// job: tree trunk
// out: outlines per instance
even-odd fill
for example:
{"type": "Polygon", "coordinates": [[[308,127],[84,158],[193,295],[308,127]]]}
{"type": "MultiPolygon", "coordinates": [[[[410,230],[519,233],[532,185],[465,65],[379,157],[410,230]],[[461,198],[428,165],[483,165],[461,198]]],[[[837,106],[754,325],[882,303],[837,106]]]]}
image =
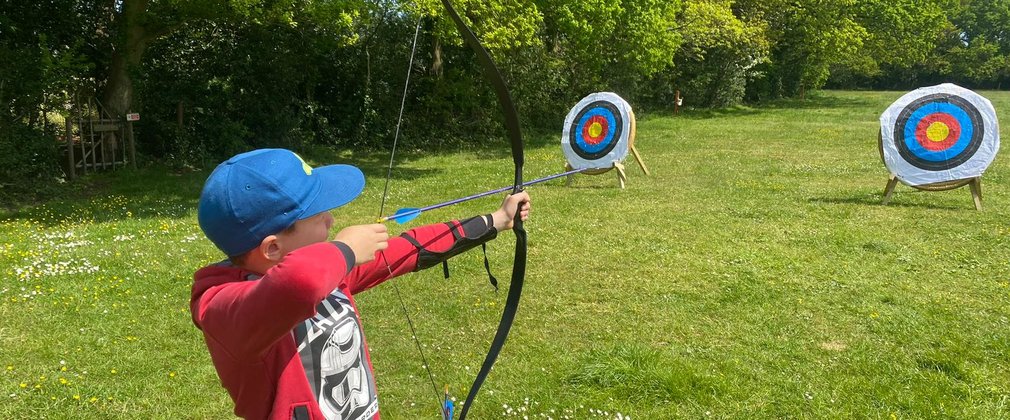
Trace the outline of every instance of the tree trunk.
{"type": "Polygon", "coordinates": [[[440,40],[436,37],[433,37],[433,56],[431,68],[431,74],[435,76],[439,79],[441,79],[443,72],[442,48],[440,40]]]}
{"type": "Polygon", "coordinates": [[[149,0],[122,0],[122,12],[116,15],[114,25],[119,35],[113,38],[112,51],[105,88],[102,95],[102,104],[109,117],[120,119],[132,108],[134,97],[134,89],[131,74],[132,69],[140,64],[147,43],[150,39],[150,35],[142,23],[147,9],[149,0]]]}

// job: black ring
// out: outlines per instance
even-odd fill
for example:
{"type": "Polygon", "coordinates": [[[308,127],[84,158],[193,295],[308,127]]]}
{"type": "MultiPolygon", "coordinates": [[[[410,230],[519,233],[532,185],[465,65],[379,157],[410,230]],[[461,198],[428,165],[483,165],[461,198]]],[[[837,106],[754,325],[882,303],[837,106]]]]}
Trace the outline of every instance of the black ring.
{"type": "Polygon", "coordinates": [[[620,137],[623,131],[624,117],[618,110],[617,106],[610,102],[604,100],[600,100],[591,103],[584,107],[575,117],[569,131],[569,147],[580,157],[589,161],[593,161],[602,158],[611,152],[620,141],[620,137]],[[610,143],[603,149],[594,153],[590,153],[577,146],[576,136],[582,135],[578,125],[584,115],[597,107],[607,108],[615,117],[615,121],[614,134],[610,143]]]}
{"type": "Polygon", "coordinates": [[[923,170],[934,171],[948,170],[964,163],[973,157],[981,145],[984,135],[984,126],[980,112],[972,103],[957,95],[946,93],[936,93],[919,98],[909,104],[900,112],[895,124],[893,131],[895,145],[902,158],[912,165],[923,170]],[[960,108],[969,116],[972,126],[972,137],[964,150],[952,158],[938,162],[921,159],[909,150],[905,143],[904,129],[911,115],[923,106],[931,102],[949,103],[960,108]]]}

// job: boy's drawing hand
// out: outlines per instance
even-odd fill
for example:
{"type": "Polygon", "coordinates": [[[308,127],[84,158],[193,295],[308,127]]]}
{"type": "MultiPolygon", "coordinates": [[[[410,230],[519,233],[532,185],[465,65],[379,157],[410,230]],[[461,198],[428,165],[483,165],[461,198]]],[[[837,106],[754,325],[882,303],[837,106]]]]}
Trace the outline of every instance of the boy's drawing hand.
{"type": "Polygon", "coordinates": [[[531,207],[530,202],[530,198],[527,192],[524,191],[517,194],[506,196],[500,208],[492,214],[494,226],[498,232],[511,229],[513,225],[516,212],[521,202],[522,206],[520,214],[521,220],[526,221],[528,218],[531,207]]]}
{"type": "Polygon", "coordinates": [[[334,240],[339,241],[345,244],[354,252],[355,258],[355,264],[358,265],[374,260],[376,252],[384,250],[388,247],[388,242],[389,236],[385,224],[368,224],[366,225],[357,225],[346,227],[337,233],[334,240]]]}

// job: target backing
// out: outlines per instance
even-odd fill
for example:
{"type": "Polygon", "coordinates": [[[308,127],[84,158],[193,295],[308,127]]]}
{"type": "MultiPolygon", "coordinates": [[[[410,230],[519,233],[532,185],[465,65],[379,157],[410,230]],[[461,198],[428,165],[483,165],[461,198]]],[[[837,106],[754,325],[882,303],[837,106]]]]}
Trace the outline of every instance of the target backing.
{"type": "Polygon", "coordinates": [[[980,177],[994,158],[999,148],[998,124],[993,106],[989,100],[971,91],[952,84],[943,84],[936,86],[921,88],[904,95],[891,105],[881,116],[881,147],[885,166],[903,183],[913,186],[928,185],[980,177]]]}
{"type": "Polygon", "coordinates": [[[629,148],[629,138],[632,134],[634,117],[629,104],[616,94],[609,92],[601,92],[588,95],[572,108],[565,120],[562,141],[562,148],[569,165],[575,169],[588,169],[611,168],[627,156],[629,148]]]}

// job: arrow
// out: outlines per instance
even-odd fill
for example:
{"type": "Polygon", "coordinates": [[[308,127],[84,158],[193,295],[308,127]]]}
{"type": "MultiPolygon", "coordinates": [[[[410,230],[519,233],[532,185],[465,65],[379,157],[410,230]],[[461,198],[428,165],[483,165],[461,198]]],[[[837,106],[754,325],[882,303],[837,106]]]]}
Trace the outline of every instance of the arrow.
{"type": "Polygon", "coordinates": [[[446,384],[444,393],[442,415],[443,413],[443,420],[454,420],[454,402],[450,399],[449,390],[449,386],[450,385],[446,384]]]}
{"type": "MultiPolygon", "coordinates": [[[[417,217],[423,212],[440,208],[503,192],[513,189],[513,186],[508,186],[477,194],[444,202],[421,208],[402,208],[398,210],[392,215],[381,217],[376,222],[383,223],[387,221],[392,220],[400,224],[404,224],[417,217]]],[[[522,184],[524,186],[532,185],[548,181],[554,179],[582,172],[587,169],[576,169],[573,170],[529,181],[522,184]]]]}

